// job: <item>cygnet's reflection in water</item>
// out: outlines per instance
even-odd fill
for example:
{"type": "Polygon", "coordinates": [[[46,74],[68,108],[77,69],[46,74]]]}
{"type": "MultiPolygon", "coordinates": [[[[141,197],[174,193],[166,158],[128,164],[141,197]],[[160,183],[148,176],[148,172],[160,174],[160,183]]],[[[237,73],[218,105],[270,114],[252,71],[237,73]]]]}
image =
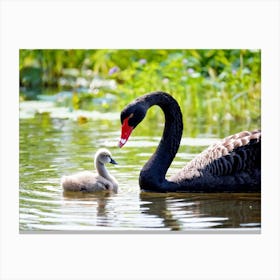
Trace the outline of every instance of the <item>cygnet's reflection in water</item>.
{"type": "Polygon", "coordinates": [[[162,226],[171,230],[176,230],[222,228],[240,228],[244,227],[249,228],[260,228],[261,220],[261,195],[258,193],[244,194],[216,193],[218,194],[182,193],[178,194],[174,193],[161,194],[149,192],[140,192],[141,205],[141,210],[143,214],[145,214],[159,217],[162,221],[162,226]]]}
{"type": "Polygon", "coordinates": [[[108,192],[103,191],[94,193],[80,192],[76,192],[64,191],[63,194],[64,200],[67,204],[68,208],[71,203],[75,209],[78,207],[79,211],[82,211],[82,209],[87,208],[86,213],[87,216],[90,212],[94,216],[92,220],[96,222],[96,226],[111,226],[111,218],[109,217],[109,213],[106,209],[107,205],[109,201],[110,197],[115,195],[114,193],[107,191],[108,192]],[[93,208],[93,211],[88,211],[89,207],[93,208]]]}

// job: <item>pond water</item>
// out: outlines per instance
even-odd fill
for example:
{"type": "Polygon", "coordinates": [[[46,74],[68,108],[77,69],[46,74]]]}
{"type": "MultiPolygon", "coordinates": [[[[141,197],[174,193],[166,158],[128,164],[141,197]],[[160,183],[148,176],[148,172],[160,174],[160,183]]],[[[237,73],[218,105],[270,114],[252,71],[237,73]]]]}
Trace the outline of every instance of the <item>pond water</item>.
{"type": "MultiPolygon", "coordinates": [[[[139,171],[157,146],[162,132],[162,125],[150,124],[144,120],[143,130],[137,128],[126,145],[121,149],[117,147],[120,131],[119,113],[103,114],[94,113],[92,117],[81,117],[76,113],[75,117],[62,117],[53,113],[38,113],[32,116],[27,114],[23,109],[20,120],[20,144],[19,229],[21,233],[59,231],[72,233],[77,231],[90,232],[140,232],[178,231],[187,232],[192,230],[219,229],[254,229],[257,233],[261,226],[261,194],[179,194],[169,193],[165,194],[140,192],[138,184],[139,171]],[[79,193],[64,193],[60,185],[61,176],[84,170],[93,170],[93,157],[96,150],[101,147],[108,148],[119,165],[107,167],[119,182],[119,190],[118,194],[102,193],[93,194],[79,193]],[[145,128],[148,123],[149,129],[145,128]]],[[[184,134],[179,151],[169,171],[168,176],[178,171],[188,161],[220,136],[214,133],[201,133],[194,138],[184,134]]],[[[33,103],[23,105],[32,108],[33,103]]]]}

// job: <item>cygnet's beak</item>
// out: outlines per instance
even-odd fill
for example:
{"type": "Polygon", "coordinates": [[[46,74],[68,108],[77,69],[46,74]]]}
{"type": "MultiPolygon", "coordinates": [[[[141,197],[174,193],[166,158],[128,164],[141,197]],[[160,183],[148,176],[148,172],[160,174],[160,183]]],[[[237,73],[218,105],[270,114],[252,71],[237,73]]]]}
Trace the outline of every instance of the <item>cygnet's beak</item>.
{"type": "Polygon", "coordinates": [[[118,164],[112,157],[109,163],[114,164],[118,164]]]}

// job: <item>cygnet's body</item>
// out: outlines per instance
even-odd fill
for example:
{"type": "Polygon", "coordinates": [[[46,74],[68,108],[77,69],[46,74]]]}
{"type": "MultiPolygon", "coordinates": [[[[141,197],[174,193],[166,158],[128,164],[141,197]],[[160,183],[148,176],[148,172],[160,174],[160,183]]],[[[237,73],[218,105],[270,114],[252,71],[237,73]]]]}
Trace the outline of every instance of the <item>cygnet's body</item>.
{"type": "Polygon", "coordinates": [[[96,152],[94,161],[95,167],[97,171],[97,174],[92,173],[94,172],[86,171],[81,172],[68,176],[63,176],[61,180],[61,185],[65,191],[79,191],[94,192],[107,190],[117,192],[118,188],[118,184],[115,178],[111,175],[110,175],[105,166],[106,163],[117,164],[112,157],[111,153],[106,149],[100,149],[96,152]]]}

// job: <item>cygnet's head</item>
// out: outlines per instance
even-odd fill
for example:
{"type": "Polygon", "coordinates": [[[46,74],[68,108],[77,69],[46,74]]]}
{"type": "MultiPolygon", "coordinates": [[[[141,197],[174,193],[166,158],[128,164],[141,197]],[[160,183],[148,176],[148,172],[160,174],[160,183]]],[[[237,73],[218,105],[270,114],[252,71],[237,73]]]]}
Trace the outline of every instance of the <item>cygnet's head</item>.
{"type": "Polygon", "coordinates": [[[110,151],[104,148],[102,148],[98,150],[95,155],[95,160],[94,158],[95,163],[99,162],[103,164],[109,163],[113,164],[117,164],[117,162],[113,159],[111,154],[110,151]]]}

